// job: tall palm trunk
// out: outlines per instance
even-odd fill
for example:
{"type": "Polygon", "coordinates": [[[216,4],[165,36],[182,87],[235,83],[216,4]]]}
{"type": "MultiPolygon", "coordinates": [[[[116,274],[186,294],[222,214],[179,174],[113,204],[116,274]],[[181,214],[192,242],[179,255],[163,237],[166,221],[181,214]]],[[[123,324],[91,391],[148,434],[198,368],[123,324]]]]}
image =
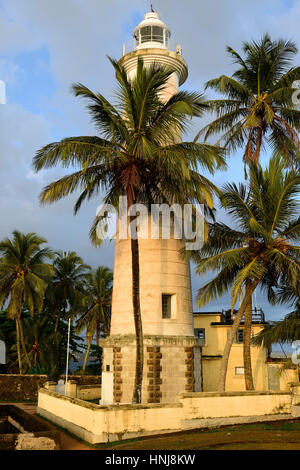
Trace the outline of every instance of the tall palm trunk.
{"type": "Polygon", "coordinates": [[[136,337],[136,368],[134,389],[133,396],[133,403],[141,403],[142,397],[143,364],[144,362],[143,339],[142,321],[141,317],[140,300],[140,283],[139,260],[139,248],[138,239],[131,239],[132,271],[132,286],[133,304],[134,318],[136,337]]]}
{"type": "Polygon", "coordinates": [[[85,374],[85,371],[90,350],[93,337],[91,336],[89,336],[87,342],[88,343],[87,346],[87,350],[85,355],[83,364],[82,369],[82,370],[85,374]]]}
{"type": "Polygon", "coordinates": [[[31,366],[31,362],[28,355],[25,343],[23,327],[21,318],[19,318],[19,324],[20,338],[23,351],[28,367],[29,369],[31,366]]]}
{"type": "Polygon", "coordinates": [[[16,338],[17,350],[19,369],[19,373],[21,374],[23,373],[23,369],[21,353],[20,335],[19,324],[19,320],[17,316],[16,317],[15,319],[16,323],[16,338]]]}
{"type": "Polygon", "coordinates": [[[54,332],[57,333],[58,329],[59,322],[60,318],[60,312],[57,312],[55,326],[54,332]]]}
{"type": "Polygon", "coordinates": [[[259,126],[257,132],[256,148],[253,154],[252,159],[253,163],[257,166],[259,164],[260,154],[262,144],[262,140],[263,134],[262,126],[259,126]]]}
{"type": "Polygon", "coordinates": [[[251,296],[249,302],[247,305],[245,310],[244,331],[243,353],[244,361],[244,374],[246,390],[254,390],[254,385],[253,380],[251,360],[251,340],[252,318],[252,300],[251,296]]]}
{"type": "Polygon", "coordinates": [[[218,388],[220,392],[225,392],[226,378],[230,351],[239,326],[247,306],[252,295],[260,280],[256,280],[253,284],[246,285],[246,289],[244,298],[230,330],[224,350],[221,365],[219,379],[219,386],[218,388]]]}
{"type": "Polygon", "coordinates": [[[140,280],[139,257],[139,248],[137,228],[137,221],[136,217],[130,217],[130,228],[131,250],[132,274],[132,289],[133,309],[136,339],[136,363],[135,378],[132,402],[135,403],[141,403],[142,397],[142,391],[143,369],[144,361],[143,338],[142,321],[140,303],[140,280]]]}
{"type": "Polygon", "coordinates": [[[25,358],[29,369],[31,366],[31,362],[28,355],[25,343],[23,327],[22,322],[21,311],[22,313],[23,296],[23,292],[21,295],[19,309],[18,313],[19,331],[20,338],[21,344],[25,358]]]}

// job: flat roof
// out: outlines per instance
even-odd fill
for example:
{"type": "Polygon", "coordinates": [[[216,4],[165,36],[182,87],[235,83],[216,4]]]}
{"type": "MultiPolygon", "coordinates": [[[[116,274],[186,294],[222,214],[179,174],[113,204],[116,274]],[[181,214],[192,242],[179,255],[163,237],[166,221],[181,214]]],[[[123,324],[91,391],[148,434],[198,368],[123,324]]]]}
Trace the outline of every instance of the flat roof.
{"type": "Polygon", "coordinates": [[[222,312],[193,312],[193,315],[222,315],[222,312]]]}

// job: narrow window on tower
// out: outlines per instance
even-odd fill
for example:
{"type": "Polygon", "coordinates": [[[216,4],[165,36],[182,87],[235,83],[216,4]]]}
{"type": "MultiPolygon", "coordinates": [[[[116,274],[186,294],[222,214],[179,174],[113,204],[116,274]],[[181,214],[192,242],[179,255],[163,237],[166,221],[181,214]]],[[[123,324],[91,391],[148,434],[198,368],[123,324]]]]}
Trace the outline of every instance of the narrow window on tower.
{"type": "Polygon", "coordinates": [[[162,317],[163,319],[167,319],[171,318],[172,310],[172,295],[168,294],[162,294],[162,317]]]}

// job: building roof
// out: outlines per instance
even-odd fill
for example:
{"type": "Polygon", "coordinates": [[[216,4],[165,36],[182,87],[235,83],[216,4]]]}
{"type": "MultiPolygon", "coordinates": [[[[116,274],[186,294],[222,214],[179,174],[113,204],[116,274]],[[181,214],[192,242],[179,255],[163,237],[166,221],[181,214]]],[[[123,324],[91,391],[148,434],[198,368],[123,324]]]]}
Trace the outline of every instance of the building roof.
{"type": "Polygon", "coordinates": [[[193,312],[193,315],[222,315],[222,312],[193,312]]]}

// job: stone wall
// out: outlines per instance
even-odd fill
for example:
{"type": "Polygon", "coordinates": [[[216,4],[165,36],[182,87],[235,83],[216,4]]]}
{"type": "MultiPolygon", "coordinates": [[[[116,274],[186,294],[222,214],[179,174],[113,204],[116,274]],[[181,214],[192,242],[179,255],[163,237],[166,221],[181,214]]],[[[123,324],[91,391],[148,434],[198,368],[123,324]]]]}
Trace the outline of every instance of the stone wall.
{"type": "Polygon", "coordinates": [[[38,414],[61,426],[81,438],[91,443],[98,443],[180,431],[184,429],[194,429],[229,424],[276,420],[291,417],[291,394],[287,392],[232,392],[222,394],[218,393],[184,393],[179,395],[179,403],[163,404],[128,405],[122,404],[107,406],[100,406],[77,399],[60,395],[42,388],[39,392],[38,414]]]}
{"type": "Polygon", "coordinates": [[[77,386],[76,395],[76,397],[82,400],[92,400],[99,399],[100,401],[101,395],[101,386],[99,385],[79,385],[81,386],[77,386]]]}
{"type": "Polygon", "coordinates": [[[0,401],[9,401],[13,402],[22,401],[37,401],[38,393],[39,388],[43,387],[43,386],[48,379],[47,375],[27,374],[29,375],[11,374],[0,374],[0,401]]]}
{"type": "MultiPolygon", "coordinates": [[[[43,387],[48,380],[48,375],[28,374],[21,375],[19,374],[0,374],[0,401],[20,402],[25,401],[37,401],[39,388],[43,387]]],[[[99,393],[101,393],[101,376],[85,375],[87,376],[75,375],[70,375],[69,380],[73,381],[79,386],[85,386],[96,385],[97,391],[86,390],[86,393],[82,390],[82,397],[85,393],[87,399],[93,399],[98,397],[99,393]]],[[[60,378],[64,380],[65,376],[61,374],[60,378]]]]}
{"type": "MultiPolygon", "coordinates": [[[[70,380],[75,381],[77,385],[100,385],[101,383],[101,375],[69,375],[68,378],[70,380]]],[[[65,376],[64,374],[59,376],[60,379],[65,380],[65,376]]]]}
{"type": "MultiPolygon", "coordinates": [[[[178,394],[187,391],[201,391],[201,351],[202,341],[193,336],[156,336],[144,335],[144,365],[143,370],[142,403],[175,403],[178,399],[178,394]]],[[[99,341],[99,345],[103,348],[102,370],[113,372],[114,378],[114,403],[131,403],[133,394],[136,368],[136,340],[134,335],[118,335],[108,337],[99,341]]]]}

